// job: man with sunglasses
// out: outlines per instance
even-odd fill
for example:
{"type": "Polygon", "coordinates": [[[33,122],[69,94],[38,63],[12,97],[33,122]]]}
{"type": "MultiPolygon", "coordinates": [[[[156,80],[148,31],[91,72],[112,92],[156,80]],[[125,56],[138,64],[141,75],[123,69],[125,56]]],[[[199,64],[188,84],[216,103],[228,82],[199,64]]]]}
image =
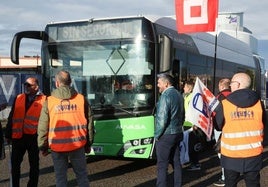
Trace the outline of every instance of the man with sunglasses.
{"type": "Polygon", "coordinates": [[[39,150],[37,144],[37,127],[39,118],[43,103],[46,99],[46,96],[40,91],[38,79],[34,77],[30,77],[25,80],[24,86],[24,93],[18,95],[15,100],[8,118],[8,121],[5,136],[8,144],[12,144],[11,164],[12,166],[12,181],[13,187],[17,187],[20,186],[20,168],[24,155],[27,150],[29,165],[30,165],[29,180],[27,186],[30,187],[38,187],[39,169],[39,150]]]}

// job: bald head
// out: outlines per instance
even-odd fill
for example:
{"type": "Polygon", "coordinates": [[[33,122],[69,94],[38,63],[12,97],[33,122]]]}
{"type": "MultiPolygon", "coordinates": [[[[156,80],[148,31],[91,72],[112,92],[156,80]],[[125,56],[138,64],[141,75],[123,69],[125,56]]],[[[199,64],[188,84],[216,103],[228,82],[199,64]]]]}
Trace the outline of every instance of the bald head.
{"type": "Polygon", "coordinates": [[[244,73],[237,73],[232,77],[231,84],[231,90],[232,92],[240,89],[245,89],[250,87],[251,83],[251,79],[248,74],[244,73]]]}
{"type": "Polygon", "coordinates": [[[66,71],[62,70],[58,72],[55,76],[56,83],[56,87],[63,86],[70,86],[71,82],[71,80],[70,73],[66,71]]]}

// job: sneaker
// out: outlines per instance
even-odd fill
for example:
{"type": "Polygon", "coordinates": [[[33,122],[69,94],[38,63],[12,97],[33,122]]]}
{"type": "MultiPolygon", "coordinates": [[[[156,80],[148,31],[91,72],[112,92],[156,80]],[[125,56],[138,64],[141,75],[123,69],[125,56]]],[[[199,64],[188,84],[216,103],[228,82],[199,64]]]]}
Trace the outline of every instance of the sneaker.
{"type": "Polygon", "coordinates": [[[199,164],[191,164],[187,169],[188,171],[192,171],[201,170],[201,165],[199,164]]]}
{"type": "Polygon", "coordinates": [[[225,186],[225,184],[224,180],[220,179],[216,182],[212,184],[216,185],[214,186],[225,186]]]}

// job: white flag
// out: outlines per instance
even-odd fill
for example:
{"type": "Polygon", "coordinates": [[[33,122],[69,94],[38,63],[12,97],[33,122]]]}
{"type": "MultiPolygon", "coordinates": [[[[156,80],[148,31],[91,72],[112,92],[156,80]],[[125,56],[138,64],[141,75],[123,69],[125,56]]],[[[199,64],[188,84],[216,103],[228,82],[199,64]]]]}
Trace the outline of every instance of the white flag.
{"type": "Polygon", "coordinates": [[[190,122],[201,129],[207,136],[210,140],[212,132],[213,128],[212,118],[211,117],[212,113],[215,109],[219,103],[219,102],[209,89],[202,83],[198,77],[197,78],[194,86],[192,98],[190,101],[189,106],[186,112],[186,116],[185,121],[189,121],[190,122]]]}

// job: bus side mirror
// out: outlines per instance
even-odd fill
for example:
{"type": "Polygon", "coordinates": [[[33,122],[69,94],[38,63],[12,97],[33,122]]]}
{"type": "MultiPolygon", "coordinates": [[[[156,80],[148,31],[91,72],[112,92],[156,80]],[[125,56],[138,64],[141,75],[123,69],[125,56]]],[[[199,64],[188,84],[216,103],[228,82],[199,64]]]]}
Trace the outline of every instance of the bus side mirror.
{"type": "Polygon", "coordinates": [[[159,73],[170,71],[171,67],[171,54],[172,44],[171,39],[167,36],[163,34],[162,34],[158,36],[159,42],[159,50],[160,54],[159,57],[160,61],[159,66],[159,73]]]}
{"type": "Polygon", "coordinates": [[[11,45],[11,61],[15,64],[19,64],[19,51],[20,43],[22,38],[27,38],[41,40],[45,40],[47,39],[47,35],[42,31],[22,31],[24,32],[19,32],[14,35],[11,45]]]}

